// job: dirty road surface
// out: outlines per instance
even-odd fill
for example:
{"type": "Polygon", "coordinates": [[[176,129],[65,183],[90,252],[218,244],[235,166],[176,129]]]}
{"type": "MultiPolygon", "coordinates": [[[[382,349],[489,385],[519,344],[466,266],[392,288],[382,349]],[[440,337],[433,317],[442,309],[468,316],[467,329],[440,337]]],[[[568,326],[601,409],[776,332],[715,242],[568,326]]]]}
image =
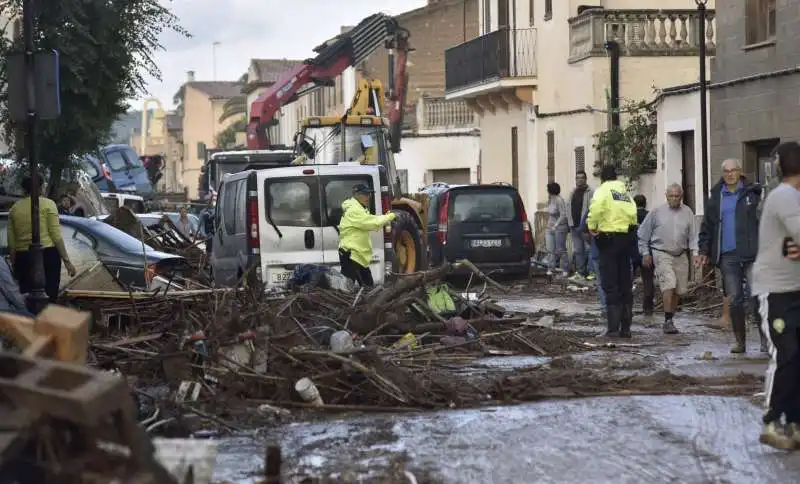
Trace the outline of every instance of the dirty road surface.
{"type": "Polygon", "coordinates": [[[753,483],[800,482],[800,453],[786,454],[757,443],[763,402],[753,395],[762,390],[766,357],[758,352],[757,331],[750,330],[748,355],[729,355],[729,333],[711,327],[712,319],[681,312],[675,318],[681,334],[669,337],[661,333],[659,314],[651,320],[635,317],[633,347],[598,347],[599,340],[588,336],[603,329],[593,299],[518,296],[497,301],[509,310],[532,313],[531,320],[552,314],[552,329],[572,335],[568,340],[582,349],[539,357],[495,357],[468,364],[459,374],[473,375],[477,386],[485,375],[501,376],[502,385],[484,386],[488,399],[528,403],[444,411],[395,414],[355,414],[286,425],[221,441],[216,477],[232,482],[250,482],[263,466],[264,444],[280,443],[284,459],[283,472],[287,482],[576,483],[753,483]]]}

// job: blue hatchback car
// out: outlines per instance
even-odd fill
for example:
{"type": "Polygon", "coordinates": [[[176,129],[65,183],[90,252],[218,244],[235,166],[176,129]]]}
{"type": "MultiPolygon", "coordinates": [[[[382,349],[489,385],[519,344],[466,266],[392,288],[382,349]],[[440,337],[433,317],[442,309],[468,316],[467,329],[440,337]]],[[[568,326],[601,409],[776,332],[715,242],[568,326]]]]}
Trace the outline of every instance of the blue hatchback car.
{"type": "Polygon", "coordinates": [[[80,162],[89,173],[102,192],[108,192],[117,191],[140,195],[145,199],[153,198],[154,189],[150,181],[146,170],[135,150],[130,145],[110,145],[99,148],[98,155],[86,155],[80,162]]]}

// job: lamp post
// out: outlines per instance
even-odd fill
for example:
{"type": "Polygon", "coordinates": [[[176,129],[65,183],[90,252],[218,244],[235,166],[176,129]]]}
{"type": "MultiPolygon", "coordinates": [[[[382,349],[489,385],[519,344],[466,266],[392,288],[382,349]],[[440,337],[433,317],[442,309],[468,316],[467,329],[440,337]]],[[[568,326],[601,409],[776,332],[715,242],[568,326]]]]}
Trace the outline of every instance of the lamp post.
{"type": "Polygon", "coordinates": [[[706,42],[706,6],[709,0],[695,0],[698,12],[698,20],[697,39],[698,43],[700,64],[699,69],[700,95],[700,114],[702,175],[703,201],[708,197],[709,185],[709,169],[707,105],[706,42]]]}

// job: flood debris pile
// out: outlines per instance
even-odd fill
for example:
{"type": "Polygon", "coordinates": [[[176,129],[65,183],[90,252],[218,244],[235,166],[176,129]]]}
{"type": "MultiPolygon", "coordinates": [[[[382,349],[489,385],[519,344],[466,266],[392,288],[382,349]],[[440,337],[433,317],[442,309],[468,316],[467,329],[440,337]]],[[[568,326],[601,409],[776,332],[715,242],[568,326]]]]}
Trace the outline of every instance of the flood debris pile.
{"type": "MultiPolygon", "coordinates": [[[[266,295],[262,289],[177,291],[166,295],[117,301],[77,300],[72,303],[93,309],[95,328],[91,349],[93,363],[103,368],[120,370],[142,389],[167,384],[183,402],[204,403],[211,413],[221,411],[235,401],[279,406],[341,408],[393,407],[434,408],[475,404],[486,400],[486,392],[447,371],[446,365],[490,355],[554,355],[582,345],[523,316],[509,314],[485,295],[487,286],[503,287],[484,277],[477,292],[457,290],[442,281],[460,264],[399,278],[394,285],[350,292],[330,288],[340,283],[304,284],[284,294],[266,295]]],[[[469,264],[479,279],[482,275],[469,264]]]]}

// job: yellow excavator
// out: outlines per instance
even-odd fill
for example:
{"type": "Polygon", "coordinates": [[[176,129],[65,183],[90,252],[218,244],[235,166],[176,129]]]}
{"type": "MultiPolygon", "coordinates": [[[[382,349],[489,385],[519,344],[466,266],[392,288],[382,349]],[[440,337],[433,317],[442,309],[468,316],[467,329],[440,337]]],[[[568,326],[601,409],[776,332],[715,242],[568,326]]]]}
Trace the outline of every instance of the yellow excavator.
{"type": "Polygon", "coordinates": [[[401,133],[408,81],[406,69],[409,50],[409,32],[400,26],[393,17],[383,14],[375,14],[365,19],[352,29],[315,48],[317,56],[287,71],[279,80],[252,103],[247,131],[249,150],[262,149],[269,146],[268,129],[278,109],[316,87],[332,85],[333,79],[349,67],[357,65],[383,44],[390,52],[388,94],[380,81],[364,79],[359,82],[352,103],[344,116],[324,116],[310,117],[301,121],[301,131],[295,139],[295,151],[300,155],[294,163],[335,164],[342,162],[358,162],[381,166],[381,199],[384,212],[391,210],[398,214],[390,230],[385,235],[387,244],[393,244],[395,257],[394,271],[398,273],[412,273],[428,267],[427,230],[426,223],[427,197],[420,195],[413,198],[403,195],[395,166],[394,155],[400,152],[401,133]]]}

